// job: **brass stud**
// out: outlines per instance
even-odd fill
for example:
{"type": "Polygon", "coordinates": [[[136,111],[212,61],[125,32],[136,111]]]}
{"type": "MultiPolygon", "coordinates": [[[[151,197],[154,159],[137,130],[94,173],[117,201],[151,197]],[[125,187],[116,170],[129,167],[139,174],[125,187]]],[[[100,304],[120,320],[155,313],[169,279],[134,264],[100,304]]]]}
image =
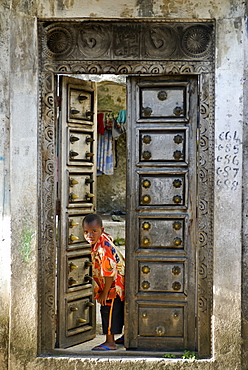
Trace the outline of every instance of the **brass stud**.
{"type": "Polygon", "coordinates": [[[89,301],[90,302],[87,302],[85,306],[87,307],[91,307],[95,306],[94,303],[89,301]]]}
{"type": "Polygon", "coordinates": [[[80,323],[86,323],[88,321],[82,318],[79,318],[78,321],[80,323]]]}
{"type": "Polygon", "coordinates": [[[183,137],[182,136],[178,134],[179,135],[174,136],[174,139],[173,139],[176,144],[179,144],[183,142],[183,137]]]}
{"type": "Polygon", "coordinates": [[[145,135],[143,138],[143,143],[148,144],[152,143],[151,142],[151,136],[149,135],[145,135]]]}
{"type": "Polygon", "coordinates": [[[77,226],[80,224],[76,222],[72,219],[72,220],[69,221],[69,228],[74,228],[72,227],[77,226]]]}
{"type": "Polygon", "coordinates": [[[69,265],[69,269],[72,270],[76,269],[79,267],[77,265],[72,262],[70,262],[69,265]]]}
{"type": "Polygon", "coordinates": [[[142,226],[144,230],[149,230],[151,226],[152,225],[148,222],[144,222],[142,226]]]}
{"type": "Polygon", "coordinates": [[[147,246],[148,244],[149,246],[150,242],[149,238],[145,237],[144,239],[143,237],[143,245],[147,246]]]}
{"type": "Polygon", "coordinates": [[[174,266],[172,269],[172,273],[175,275],[179,275],[181,272],[181,268],[178,266],[174,266]]]}
{"type": "Polygon", "coordinates": [[[86,158],[90,158],[94,156],[94,153],[88,152],[86,152],[86,158]]]}
{"type": "Polygon", "coordinates": [[[70,112],[70,114],[74,115],[80,113],[80,111],[73,107],[71,107],[70,112]]]}
{"type": "Polygon", "coordinates": [[[175,318],[178,318],[179,316],[179,312],[178,311],[174,311],[172,315],[174,319],[175,318]]]}
{"type": "Polygon", "coordinates": [[[173,186],[176,188],[180,188],[182,184],[182,181],[179,179],[175,179],[173,182],[173,186]]]}
{"type": "Polygon", "coordinates": [[[163,101],[167,99],[167,92],[163,90],[161,91],[159,91],[157,95],[158,99],[161,101],[163,101]]]}
{"type": "Polygon", "coordinates": [[[72,135],[70,135],[70,141],[73,145],[73,143],[80,140],[80,138],[72,135]]]}
{"type": "Polygon", "coordinates": [[[86,198],[93,198],[94,196],[94,194],[92,193],[86,193],[86,198]]]}
{"type": "Polygon", "coordinates": [[[145,195],[142,197],[142,201],[145,203],[150,203],[151,201],[151,197],[149,195],[145,195]]]}
{"type": "Polygon", "coordinates": [[[143,157],[143,159],[148,160],[151,158],[151,153],[148,151],[144,151],[142,155],[143,157]]]}
{"type": "Polygon", "coordinates": [[[146,179],[146,180],[143,181],[142,186],[145,188],[149,188],[151,186],[151,182],[150,181],[146,179]]]}
{"type": "Polygon", "coordinates": [[[152,113],[152,108],[148,107],[146,107],[142,109],[143,116],[146,117],[150,117],[152,113]]]}
{"type": "Polygon", "coordinates": [[[76,236],[72,234],[70,235],[70,239],[71,241],[75,241],[79,240],[79,237],[76,236]]]}
{"type": "Polygon", "coordinates": [[[183,111],[181,107],[177,106],[176,106],[173,111],[174,115],[179,116],[183,113],[183,111]]]}
{"type": "Polygon", "coordinates": [[[69,310],[73,312],[78,311],[78,307],[74,306],[76,305],[72,305],[68,308],[71,309],[69,310]]]}
{"type": "Polygon", "coordinates": [[[150,285],[149,281],[143,281],[142,284],[142,288],[145,289],[149,289],[150,285]]]}
{"type": "Polygon", "coordinates": [[[147,318],[147,312],[143,312],[142,315],[143,318],[147,318]]]}
{"type": "Polygon", "coordinates": [[[80,197],[76,194],[72,192],[73,193],[70,193],[69,197],[70,201],[74,200],[79,198],[80,197]]]}
{"type": "Polygon", "coordinates": [[[180,230],[182,226],[181,223],[182,222],[176,221],[173,223],[173,228],[176,230],[180,230]]]}
{"type": "Polygon", "coordinates": [[[142,271],[144,274],[148,274],[150,271],[150,270],[149,266],[144,266],[142,267],[142,271]]]}
{"type": "Polygon", "coordinates": [[[70,159],[72,159],[80,154],[74,151],[70,150],[69,155],[70,159]]]}
{"type": "Polygon", "coordinates": [[[182,199],[180,195],[177,195],[173,197],[173,202],[177,204],[182,202],[182,199]]]}
{"type": "Polygon", "coordinates": [[[78,100],[80,103],[83,102],[83,101],[88,99],[88,97],[81,93],[80,95],[79,93],[78,100]]]}
{"type": "Polygon", "coordinates": [[[90,178],[86,178],[85,181],[86,186],[87,185],[93,183],[94,181],[94,180],[90,178]]]}
{"type": "Polygon", "coordinates": [[[78,281],[76,280],[72,277],[70,277],[68,281],[69,286],[73,285],[78,284],[78,281]]]}
{"type": "Polygon", "coordinates": [[[87,145],[88,143],[92,143],[94,140],[92,137],[88,136],[87,135],[86,140],[87,145]]]}
{"type": "Polygon", "coordinates": [[[174,238],[174,239],[173,243],[174,241],[174,245],[178,246],[181,245],[182,241],[182,239],[178,237],[174,238]]]}
{"type": "Polygon", "coordinates": [[[181,289],[181,283],[179,282],[174,282],[172,285],[173,290],[178,291],[181,289]]]}
{"type": "Polygon", "coordinates": [[[182,156],[182,152],[180,150],[176,150],[175,152],[174,150],[173,156],[175,160],[179,160],[182,156]]]}
{"type": "Polygon", "coordinates": [[[70,187],[74,187],[73,186],[78,184],[78,181],[73,178],[70,178],[70,182],[69,180],[70,184],[70,187]]]}
{"type": "Polygon", "coordinates": [[[84,267],[87,268],[91,266],[92,266],[92,262],[88,260],[86,261],[85,262],[84,267]]]}

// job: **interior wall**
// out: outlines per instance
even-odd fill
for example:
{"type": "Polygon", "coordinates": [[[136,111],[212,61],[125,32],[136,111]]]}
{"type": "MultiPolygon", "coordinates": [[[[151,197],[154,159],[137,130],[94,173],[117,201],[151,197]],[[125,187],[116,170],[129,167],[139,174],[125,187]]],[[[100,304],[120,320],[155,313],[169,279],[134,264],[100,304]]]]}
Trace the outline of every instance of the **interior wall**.
{"type": "MultiPolygon", "coordinates": [[[[126,212],[126,132],[122,132],[118,138],[112,140],[113,147],[114,171],[113,175],[98,174],[97,179],[97,212],[107,214],[117,211],[126,212]]],[[[98,111],[103,112],[110,111],[110,114],[114,114],[114,116],[118,118],[119,111],[126,110],[126,87],[124,84],[120,84],[104,81],[106,82],[99,83],[97,87],[98,101],[98,111]]]]}

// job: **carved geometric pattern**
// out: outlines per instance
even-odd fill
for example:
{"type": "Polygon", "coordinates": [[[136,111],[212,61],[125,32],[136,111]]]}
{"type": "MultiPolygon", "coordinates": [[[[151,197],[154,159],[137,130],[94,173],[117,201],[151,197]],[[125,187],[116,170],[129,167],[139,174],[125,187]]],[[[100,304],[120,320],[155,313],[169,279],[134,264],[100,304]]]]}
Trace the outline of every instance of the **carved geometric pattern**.
{"type": "Polygon", "coordinates": [[[187,28],[182,37],[182,47],[184,51],[189,57],[193,58],[202,56],[207,54],[211,44],[210,39],[211,41],[211,37],[210,33],[209,28],[201,25],[201,26],[197,25],[199,26],[192,26],[188,28],[187,28]]]}
{"type": "Polygon", "coordinates": [[[48,58],[54,60],[75,60],[86,59],[95,60],[99,59],[104,60],[118,60],[122,59],[139,60],[149,60],[147,59],[160,60],[170,59],[179,60],[187,60],[194,59],[207,61],[208,60],[213,60],[212,45],[213,47],[213,22],[205,22],[204,25],[193,22],[161,22],[157,23],[147,22],[101,21],[95,22],[86,21],[82,22],[63,22],[54,23],[46,27],[44,22],[43,42],[42,46],[43,52],[47,54],[48,58]]]}
{"type": "Polygon", "coordinates": [[[48,23],[39,22],[40,78],[40,116],[39,145],[40,149],[39,158],[40,185],[39,276],[39,318],[40,350],[49,350],[54,347],[55,329],[54,321],[55,307],[55,282],[56,272],[55,247],[56,243],[55,222],[55,126],[54,75],[59,73],[74,74],[129,74],[136,75],[195,74],[199,75],[200,95],[200,125],[198,187],[199,194],[198,213],[198,241],[197,245],[198,273],[198,350],[201,356],[209,356],[211,351],[211,325],[213,270],[213,220],[214,130],[214,55],[213,51],[214,39],[214,26],[212,22],[200,22],[138,21],[121,22],[113,21],[99,21],[65,22],[48,23]]]}

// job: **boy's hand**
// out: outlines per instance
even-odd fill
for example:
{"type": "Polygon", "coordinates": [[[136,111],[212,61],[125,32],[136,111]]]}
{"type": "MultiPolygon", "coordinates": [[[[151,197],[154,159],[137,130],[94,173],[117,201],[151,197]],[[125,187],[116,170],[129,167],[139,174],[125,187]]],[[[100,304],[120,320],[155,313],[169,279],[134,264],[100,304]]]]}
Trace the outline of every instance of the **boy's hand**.
{"type": "Polygon", "coordinates": [[[107,298],[108,294],[108,292],[104,292],[104,290],[99,296],[97,300],[98,302],[99,303],[104,306],[105,305],[106,305],[107,298]]]}
{"type": "Polygon", "coordinates": [[[100,294],[97,300],[101,305],[106,305],[107,297],[108,297],[108,293],[110,289],[114,279],[112,278],[114,277],[106,277],[104,278],[105,282],[105,285],[103,290],[100,294]]]}

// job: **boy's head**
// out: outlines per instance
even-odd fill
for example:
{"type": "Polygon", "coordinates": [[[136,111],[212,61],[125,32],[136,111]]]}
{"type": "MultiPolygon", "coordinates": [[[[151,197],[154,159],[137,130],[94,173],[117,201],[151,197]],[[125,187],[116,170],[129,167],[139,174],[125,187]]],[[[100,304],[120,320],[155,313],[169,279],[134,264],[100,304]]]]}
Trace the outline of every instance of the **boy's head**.
{"type": "Polygon", "coordinates": [[[101,235],[104,230],[102,223],[102,220],[100,216],[96,214],[90,214],[86,215],[83,221],[83,226],[85,240],[92,245],[94,245],[97,241],[101,235]]]}

